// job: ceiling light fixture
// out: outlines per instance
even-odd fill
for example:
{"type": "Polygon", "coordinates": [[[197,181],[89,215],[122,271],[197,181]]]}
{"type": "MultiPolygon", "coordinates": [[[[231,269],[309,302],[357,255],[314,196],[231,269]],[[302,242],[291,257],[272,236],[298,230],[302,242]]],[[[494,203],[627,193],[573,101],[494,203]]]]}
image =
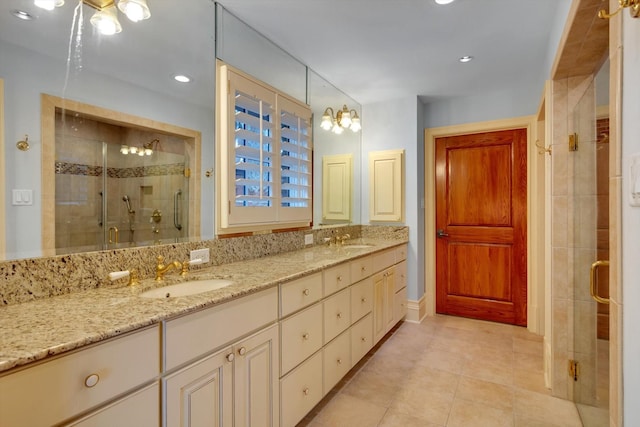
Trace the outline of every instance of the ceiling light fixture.
{"type": "Polygon", "coordinates": [[[51,11],[58,7],[60,7],[64,5],[64,0],[34,0],[34,5],[40,8],[51,11]]]}
{"type": "Polygon", "coordinates": [[[118,9],[127,16],[127,18],[133,22],[139,22],[137,21],[148,19],[150,16],[150,11],[148,6],[145,0],[120,0],[118,3],[118,9]]]}
{"type": "Polygon", "coordinates": [[[330,130],[337,134],[341,134],[345,128],[350,128],[353,132],[357,132],[361,129],[360,118],[355,110],[349,110],[345,104],[342,109],[337,111],[334,118],[334,110],[330,107],[325,108],[320,126],[323,130],[330,130]]]}
{"type": "Polygon", "coordinates": [[[22,20],[31,21],[29,20],[33,20],[36,18],[34,16],[27,12],[22,10],[15,9],[10,12],[13,16],[22,20]]]}
{"type": "Polygon", "coordinates": [[[435,0],[436,3],[440,5],[444,5],[452,3],[455,0],[435,0]]]}
{"type": "Polygon", "coordinates": [[[172,77],[175,79],[175,80],[181,83],[187,83],[191,82],[192,79],[189,76],[181,74],[177,74],[172,77]]]}
{"type": "Polygon", "coordinates": [[[122,27],[118,20],[116,7],[112,3],[112,5],[99,10],[90,18],[90,22],[102,35],[111,35],[119,33],[122,31],[122,27]]]}
{"type": "Polygon", "coordinates": [[[469,56],[467,55],[459,58],[459,62],[464,63],[465,63],[469,62],[473,60],[473,56],[469,56]]]}

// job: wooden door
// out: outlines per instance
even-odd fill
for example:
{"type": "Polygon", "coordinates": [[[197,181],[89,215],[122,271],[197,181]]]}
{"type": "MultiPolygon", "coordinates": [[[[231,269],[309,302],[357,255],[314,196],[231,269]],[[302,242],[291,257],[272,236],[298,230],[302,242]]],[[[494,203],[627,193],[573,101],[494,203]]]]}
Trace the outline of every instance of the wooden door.
{"type": "Polygon", "coordinates": [[[436,138],[436,226],[437,230],[436,253],[436,309],[438,313],[456,315],[519,325],[527,325],[527,265],[526,242],[527,221],[526,142],[526,129],[511,130],[436,138]]]}

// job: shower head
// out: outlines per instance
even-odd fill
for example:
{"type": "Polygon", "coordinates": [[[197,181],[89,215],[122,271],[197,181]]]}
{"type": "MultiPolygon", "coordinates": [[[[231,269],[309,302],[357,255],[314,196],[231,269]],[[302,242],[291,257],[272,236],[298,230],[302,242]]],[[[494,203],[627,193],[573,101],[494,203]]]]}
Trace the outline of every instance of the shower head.
{"type": "Polygon", "coordinates": [[[128,196],[126,195],[124,195],[122,199],[126,204],[127,208],[129,214],[134,214],[135,212],[136,211],[132,210],[130,200],[128,196]]]}

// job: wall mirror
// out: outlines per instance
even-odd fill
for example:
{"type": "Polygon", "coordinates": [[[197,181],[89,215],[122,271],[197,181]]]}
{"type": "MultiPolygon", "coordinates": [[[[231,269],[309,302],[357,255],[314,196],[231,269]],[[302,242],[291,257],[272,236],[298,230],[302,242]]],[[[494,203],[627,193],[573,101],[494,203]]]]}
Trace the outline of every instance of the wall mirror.
{"type": "MultiPolygon", "coordinates": [[[[152,2],[150,19],[134,23],[119,15],[122,31],[112,36],[98,34],[89,21],[96,10],[78,1],[67,0],[63,6],[50,11],[39,9],[27,0],[6,0],[0,8],[0,79],[4,80],[4,111],[5,167],[2,185],[5,191],[5,228],[3,232],[7,260],[43,256],[42,214],[43,174],[40,102],[42,93],[196,131],[201,134],[200,232],[186,237],[190,240],[214,239],[214,180],[204,175],[214,167],[214,147],[216,28],[221,25],[221,6],[209,0],[193,0],[186,9],[181,2],[152,2]],[[33,191],[33,204],[26,206],[13,205],[11,196],[14,189],[33,191]],[[29,151],[16,149],[16,143],[24,138],[29,135],[29,151]],[[190,77],[190,84],[180,83],[173,79],[178,73],[190,77]],[[19,11],[26,12],[32,19],[21,19],[19,11]]],[[[360,106],[305,66],[244,25],[239,25],[223,40],[226,54],[250,58],[248,65],[222,59],[312,105],[315,115],[314,128],[326,107],[339,108],[345,104],[361,113],[360,106]],[[238,33],[249,38],[241,49],[230,43],[238,33]],[[264,61],[265,53],[278,61],[264,61]]],[[[325,148],[342,146],[339,155],[354,150],[354,189],[352,223],[360,223],[359,200],[360,134],[325,135],[315,128],[314,199],[321,190],[321,159],[325,148]]],[[[320,205],[314,203],[314,225],[321,224],[320,205]]],[[[226,28],[231,29],[231,17],[227,17],[226,28]]]]}

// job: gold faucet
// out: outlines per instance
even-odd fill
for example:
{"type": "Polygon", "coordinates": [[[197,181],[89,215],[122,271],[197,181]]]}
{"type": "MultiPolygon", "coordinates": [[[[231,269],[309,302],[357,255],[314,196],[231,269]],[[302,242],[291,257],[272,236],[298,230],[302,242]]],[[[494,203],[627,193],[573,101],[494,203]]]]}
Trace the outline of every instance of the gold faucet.
{"type": "Polygon", "coordinates": [[[177,261],[164,265],[164,256],[158,256],[157,259],[158,262],[156,268],[156,273],[155,280],[159,282],[164,280],[164,274],[168,271],[173,268],[178,269],[182,269],[182,264],[177,261]]]}
{"type": "Polygon", "coordinates": [[[341,245],[344,245],[345,241],[349,239],[350,239],[351,236],[348,233],[341,236],[336,237],[336,245],[339,241],[341,245]]]}

